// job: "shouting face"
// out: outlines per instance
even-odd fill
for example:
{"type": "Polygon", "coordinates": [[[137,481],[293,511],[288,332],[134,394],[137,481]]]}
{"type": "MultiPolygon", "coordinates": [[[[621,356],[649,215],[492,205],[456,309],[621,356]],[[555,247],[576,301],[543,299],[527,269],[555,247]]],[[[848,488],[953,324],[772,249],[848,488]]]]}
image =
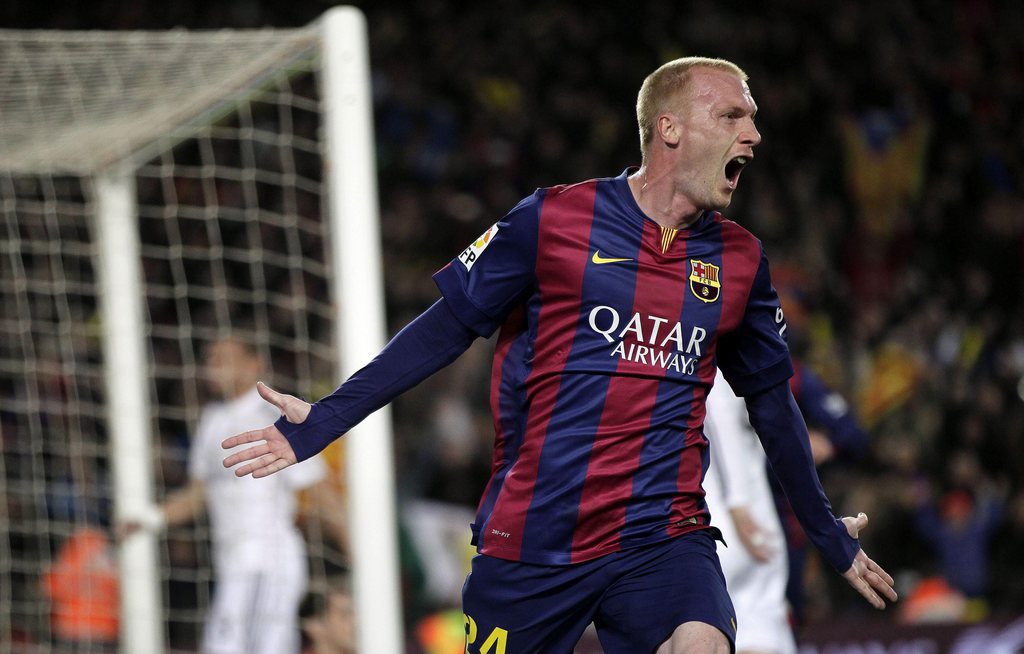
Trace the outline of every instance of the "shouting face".
{"type": "Polygon", "coordinates": [[[698,209],[722,209],[729,205],[743,168],[753,159],[753,149],[762,139],[752,120],[757,109],[746,82],[730,72],[711,68],[697,68],[692,71],[688,86],[675,103],[672,110],[662,115],[660,128],[668,146],[677,149],[673,173],[676,188],[683,192],[698,209]]]}

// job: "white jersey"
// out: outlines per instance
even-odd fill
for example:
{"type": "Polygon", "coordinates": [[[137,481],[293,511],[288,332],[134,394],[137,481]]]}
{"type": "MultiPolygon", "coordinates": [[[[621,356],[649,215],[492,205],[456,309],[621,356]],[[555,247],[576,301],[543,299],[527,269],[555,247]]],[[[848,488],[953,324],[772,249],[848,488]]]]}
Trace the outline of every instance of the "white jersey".
{"type": "Polygon", "coordinates": [[[736,651],[749,650],[782,654],[794,654],[796,647],[789,623],[785,594],[788,572],[786,544],[768,480],[766,455],[749,421],[744,400],[736,396],[720,372],[706,403],[705,431],[710,443],[711,462],[704,481],[706,500],[713,524],[721,530],[728,547],[718,542],[718,552],[737,617],[736,651]],[[729,508],[745,507],[764,533],[772,550],[770,561],[760,562],[752,557],[741,542],[730,515],[729,508]]]}
{"type": "Polygon", "coordinates": [[[304,559],[305,551],[302,537],[295,524],[296,504],[296,491],[312,485],[325,477],[327,468],[318,456],[264,478],[236,477],[232,471],[223,467],[222,460],[230,453],[245,446],[229,451],[221,447],[222,440],[238,433],[263,427],[276,421],[280,415],[279,411],[260,397],[254,390],[230,401],[211,404],[202,412],[190,453],[189,476],[204,483],[212,540],[215,573],[220,576],[228,572],[258,571],[279,566],[283,559],[304,559]]]}

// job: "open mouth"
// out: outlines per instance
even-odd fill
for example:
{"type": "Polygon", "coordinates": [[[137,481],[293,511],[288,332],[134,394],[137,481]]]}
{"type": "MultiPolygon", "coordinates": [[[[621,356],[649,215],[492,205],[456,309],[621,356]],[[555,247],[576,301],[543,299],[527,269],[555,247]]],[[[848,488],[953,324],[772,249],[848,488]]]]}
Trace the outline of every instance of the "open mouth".
{"type": "Polygon", "coordinates": [[[725,166],[724,173],[728,183],[731,188],[735,188],[743,168],[749,163],[750,158],[746,156],[738,156],[730,160],[725,166]]]}

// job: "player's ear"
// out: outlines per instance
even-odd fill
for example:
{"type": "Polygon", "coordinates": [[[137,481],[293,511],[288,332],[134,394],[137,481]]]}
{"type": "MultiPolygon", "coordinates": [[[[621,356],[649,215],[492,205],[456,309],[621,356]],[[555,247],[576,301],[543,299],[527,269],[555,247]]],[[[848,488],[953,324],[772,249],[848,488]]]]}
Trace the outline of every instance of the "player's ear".
{"type": "Polygon", "coordinates": [[[674,147],[678,145],[681,137],[680,126],[676,117],[670,113],[665,113],[658,117],[656,123],[656,130],[659,137],[668,147],[674,147]]]}

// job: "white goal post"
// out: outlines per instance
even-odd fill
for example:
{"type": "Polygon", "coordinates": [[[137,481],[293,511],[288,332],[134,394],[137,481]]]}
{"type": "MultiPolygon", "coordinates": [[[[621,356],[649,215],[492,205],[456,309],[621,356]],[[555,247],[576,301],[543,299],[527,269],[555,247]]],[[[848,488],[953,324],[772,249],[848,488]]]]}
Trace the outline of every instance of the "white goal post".
{"type": "MultiPolygon", "coordinates": [[[[0,396],[4,453],[0,466],[0,565],[0,603],[12,608],[0,618],[0,651],[29,651],[32,644],[56,638],[46,598],[37,597],[44,569],[60,557],[60,544],[82,526],[137,514],[171,486],[181,463],[180,432],[194,429],[204,396],[200,360],[203,347],[225,333],[248,333],[270,363],[270,381],[297,395],[323,394],[372,358],[385,343],[385,320],[367,34],[364,16],[353,7],[335,7],[308,28],[161,32],[81,32],[0,30],[0,396]]],[[[345,437],[344,465],[359,651],[387,654],[403,652],[390,413],[385,407],[345,437]]],[[[118,546],[121,652],[156,654],[169,648],[169,622],[198,623],[209,603],[209,556],[201,554],[192,573],[170,572],[183,551],[200,552],[205,532],[163,548],[155,536],[132,537],[118,546]],[[179,587],[187,587],[196,605],[179,609],[166,606],[179,587]]]]}

